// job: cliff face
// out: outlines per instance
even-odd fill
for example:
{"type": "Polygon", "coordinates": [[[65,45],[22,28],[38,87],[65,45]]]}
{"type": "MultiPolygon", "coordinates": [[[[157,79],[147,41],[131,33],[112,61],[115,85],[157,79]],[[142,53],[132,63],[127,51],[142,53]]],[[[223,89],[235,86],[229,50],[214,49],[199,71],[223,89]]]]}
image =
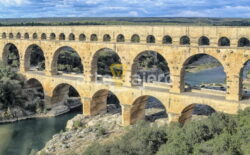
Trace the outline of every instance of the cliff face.
{"type": "Polygon", "coordinates": [[[43,153],[51,155],[58,155],[74,153],[78,153],[80,154],[84,152],[84,150],[94,142],[98,142],[102,143],[111,142],[115,137],[120,136],[125,133],[125,129],[121,125],[121,118],[119,113],[115,114],[103,114],[92,117],[86,117],[82,115],[78,115],[73,119],[68,121],[66,128],[66,132],[60,133],[53,136],[53,137],[46,145],[38,154],[43,154],[43,153]]]}

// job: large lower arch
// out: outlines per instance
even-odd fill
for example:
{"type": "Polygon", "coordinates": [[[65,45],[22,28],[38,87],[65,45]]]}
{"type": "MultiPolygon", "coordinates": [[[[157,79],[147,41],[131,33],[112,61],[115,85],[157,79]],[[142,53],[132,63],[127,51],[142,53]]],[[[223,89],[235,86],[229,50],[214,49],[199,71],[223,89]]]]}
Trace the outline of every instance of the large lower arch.
{"type": "Polygon", "coordinates": [[[9,43],[7,44],[6,44],[3,50],[2,56],[3,62],[3,63],[12,67],[15,69],[18,69],[20,65],[20,59],[19,52],[17,48],[14,44],[10,43],[9,43]]]}
{"type": "Polygon", "coordinates": [[[54,89],[52,95],[50,103],[51,108],[56,107],[59,105],[63,105],[62,106],[66,107],[67,110],[69,110],[73,108],[78,107],[82,105],[83,105],[81,98],[81,96],[79,92],[76,88],[71,85],[66,83],[64,83],[57,85],[54,89]]]}
{"type": "Polygon", "coordinates": [[[146,120],[152,122],[156,121],[156,120],[164,118],[166,122],[167,120],[167,111],[165,107],[161,101],[156,98],[152,96],[146,95],[147,96],[142,96],[137,98],[133,103],[130,111],[130,115],[131,121],[130,119],[131,124],[133,124],[140,120],[146,120]]]}
{"type": "Polygon", "coordinates": [[[121,113],[121,109],[120,102],[118,98],[115,94],[110,91],[106,89],[101,89],[94,93],[93,97],[92,95],[90,110],[91,115],[96,115],[102,113],[106,113],[106,112],[114,114],[115,113],[121,113]]]}
{"type": "Polygon", "coordinates": [[[224,67],[220,61],[216,58],[215,57],[208,54],[195,54],[186,59],[182,67],[181,72],[180,79],[181,77],[181,90],[186,91],[192,91],[192,89],[214,90],[221,91],[226,91],[226,74],[224,70],[224,67]]]}
{"type": "Polygon", "coordinates": [[[57,75],[58,73],[58,71],[60,71],[64,73],[74,73],[72,72],[79,74],[83,73],[83,62],[76,50],[68,46],[64,46],[59,48],[58,48],[54,54],[53,57],[51,65],[51,71],[53,75],[57,75]]]}
{"type": "Polygon", "coordinates": [[[92,81],[97,81],[100,79],[97,77],[101,76],[110,77],[114,77],[118,78],[122,77],[122,75],[123,73],[121,60],[119,56],[116,52],[111,49],[107,48],[105,48],[98,50],[94,55],[91,64],[91,75],[92,81]]]}
{"type": "Polygon", "coordinates": [[[35,111],[39,113],[43,112],[43,111],[45,107],[45,96],[44,89],[42,83],[38,80],[34,78],[30,78],[32,79],[29,79],[25,82],[24,89],[27,94],[27,100],[29,101],[25,102],[29,105],[25,105],[31,109],[29,110],[35,111]]]}
{"type": "Polygon", "coordinates": [[[171,82],[170,75],[170,69],[166,60],[162,55],[157,52],[153,51],[144,51],[137,55],[133,61],[132,68],[131,67],[132,75],[132,86],[144,85],[143,84],[143,83],[162,82],[169,83],[171,82]]]}
{"type": "Polygon", "coordinates": [[[211,114],[216,112],[216,110],[212,107],[208,105],[198,104],[193,104],[189,105],[182,110],[181,115],[179,119],[179,123],[182,124],[187,123],[185,122],[191,121],[194,117],[195,116],[207,116],[211,115],[211,114]]]}
{"type": "Polygon", "coordinates": [[[41,71],[45,70],[45,58],[43,50],[38,45],[34,44],[31,45],[26,49],[25,54],[24,60],[25,68],[26,71],[31,70],[37,70],[41,71]]]}

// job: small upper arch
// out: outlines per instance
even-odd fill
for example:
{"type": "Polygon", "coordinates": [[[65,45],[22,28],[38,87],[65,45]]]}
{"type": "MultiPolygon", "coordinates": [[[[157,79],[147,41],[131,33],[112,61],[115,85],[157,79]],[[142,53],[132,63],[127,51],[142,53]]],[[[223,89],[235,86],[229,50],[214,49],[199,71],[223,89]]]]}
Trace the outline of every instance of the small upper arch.
{"type": "Polygon", "coordinates": [[[117,42],[125,42],[125,38],[123,34],[119,34],[117,37],[117,42]]]}
{"type": "Polygon", "coordinates": [[[172,44],[172,40],[171,36],[167,35],[163,37],[163,39],[162,43],[165,44],[172,44]]]}
{"type": "Polygon", "coordinates": [[[187,36],[182,36],[180,39],[180,45],[190,45],[190,38],[187,36]]]}
{"type": "Polygon", "coordinates": [[[29,34],[27,33],[24,34],[24,39],[29,39],[29,34]]]}
{"type": "Polygon", "coordinates": [[[221,46],[230,46],[230,40],[226,37],[221,37],[218,42],[218,45],[221,46]]]}
{"type": "Polygon", "coordinates": [[[21,39],[21,33],[19,31],[16,35],[17,40],[18,39],[21,39]]]}
{"type": "Polygon", "coordinates": [[[65,40],[65,34],[63,33],[62,32],[59,36],[59,40],[65,40]]]}
{"type": "Polygon", "coordinates": [[[42,33],[41,38],[42,40],[46,40],[47,39],[47,35],[44,33],[42,33]]]}
{"type": "Polygon", "coordinates": [[[140,42],[140,38],[138,34],[134,34],[133,36],[132,34],[131,41],[133,43],[139,43],[140,42]]]}
{"type": "Polygon", "coordinates": [[[111,40],[111,36],[109,34],[105,34],[103,37],[103,41],[106,42],[110,42],[111,40]]]}
{"type": "Polygon", "coordinates": [[[250,46],[250,42],[248,38],[244,37],[243,37],[239,39],[238,43],[238,47],[246,47],[250,46]]]}
{"type": "Polygon", "coordinates": [[[9,33],[9,39],[13,39],[14,37],[13,33],[9,33]]]}
{"type": "Polygon", "coordinates": [[[69,38],[70,42],[71,41],[75,40],[75,35],[72,33],[70,33],[69,38]]]}
{"type": "Polygon", "coordinates": [[[2,33],[2,37],[3,39],[7,38],[7,36],[5,32],[2,33]]]}
{"type": "Polygon", "coordinates": [[[208,37],[204,36],[203,36],[201,37],[200,37],[198,42],[200,46],[205,46],[210,45],[210,41],[208,37]]]}
{"type": "Polygon", "coordinates": [[[83,33],[79,35],[79,41],[86,41],[86,38],[85,33],[84,35],[83,33]]]}
{"type": "Polygon", "coordinates": [[[92,34],[90,38],[90,41],[98,41],[98,38],[96,34],[92,34]]]}
{"type": "Polygon", "coordinates": [[[56,34],[55,33],[51,33],[50,36],[50,40],[56,40],[56,34]]]}
{"type": "Polygon", "coordinates": [[[155,43],[155,37],[152,35],[148,35],[147,38],[147,43],[155,43]]]}
{"type": "Polygon", "coordinates": [[[38,39],[38,37],[37,33],[33,33],[33,39],[38,39]]]}

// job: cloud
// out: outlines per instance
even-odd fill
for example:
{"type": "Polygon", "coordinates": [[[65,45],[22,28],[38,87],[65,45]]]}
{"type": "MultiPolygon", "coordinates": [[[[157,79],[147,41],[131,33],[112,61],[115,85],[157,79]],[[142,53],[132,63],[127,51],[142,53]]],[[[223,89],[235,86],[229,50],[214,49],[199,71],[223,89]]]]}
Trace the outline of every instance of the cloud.
{"type": "Polygon", "coordinates": [[[116,16],[143,17],[172,17],[176,16],[187,17],[250,17],[250,5],[249,0],[219,0],[165,0],[122,0],[0,0],[0,18],[27,17],[54,17],[71,16],[80,17],[78,16],[87,17],[112,17],[116,16]]]}
{"type": "Polygon", "coordinates": [[[26,4],[30,3],[29,2],[29,0],[1,0],[0,3],[1,5],[6,6],[20,6],[26,4]]]}

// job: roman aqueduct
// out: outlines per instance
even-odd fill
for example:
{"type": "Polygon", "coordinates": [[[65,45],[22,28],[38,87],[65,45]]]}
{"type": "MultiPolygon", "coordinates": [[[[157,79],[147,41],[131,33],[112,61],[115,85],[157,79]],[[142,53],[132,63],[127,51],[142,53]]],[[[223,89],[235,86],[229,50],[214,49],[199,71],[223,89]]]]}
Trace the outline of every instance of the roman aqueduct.
{"type": "Polygon", "coordinates": [[[75,88],[80,95],[83,108],[83,115],[95,115],[106,108],[106,99],[109,91],[116,95],[120,102],[122,109],[122,123],[126,126],[134,123],[138,120],[143,118],[144,114],[144,103],[148,96],[153,96],[162,102],[166,109],[170,121],[184,121],[190,114],[189,110],[195,104],[202,104],[209,105],[217,111],[232,114],[236,114],[238,110],[244,109],[250,105],[248,99],[242,99],[243,94],[242,89],[242,70],[248,60],[250,60],[250,50],[248,37],[250,39],[250,28],[246,27],[223,27],[189,26],[63,26],[59,27],[0,27],[0,44],[2,60],[5,62],[9,45],[13,45],[17,48],[20,59],[20,64],[19,71],[29,80],[35,79],[40,82],[43,88],[45,95],[46,104],[51,104],[51,99],[54,94],[61,94],[54,91],[66,84],[75,88]],[[187,63],[192,57],[199,54],[207,54],[217,59],[222,65],[226,74],[226,91],[208,91],[196,90],[186,91],[184,81],[184,70],[187,63]],[[138,55],[145,51],[154,51],[163,56],[168,64],[170,70],[171,84],[146,83],[142,86],[133,86],[131,83],[131,76],[133,72],[133,66],[138,55]],[[108,48],[114,51],[119,55],[122,64],[127,67],[122,78],[109,83],[104,83],[96,82],[94,76],[97,69],[96,63],[97,59],[96,53],[102,49],[108,48]],[[81,59],[85,72],[81,75],[71,75],[57,74],[57,67],[58,49],[64,47],[71,47],[77,52],[81,59]],[[33,45],[39,46],[43,51],[45,58],[45,71],[39,72],[30,70],[30,54],[29,47],[33,45]]]}

